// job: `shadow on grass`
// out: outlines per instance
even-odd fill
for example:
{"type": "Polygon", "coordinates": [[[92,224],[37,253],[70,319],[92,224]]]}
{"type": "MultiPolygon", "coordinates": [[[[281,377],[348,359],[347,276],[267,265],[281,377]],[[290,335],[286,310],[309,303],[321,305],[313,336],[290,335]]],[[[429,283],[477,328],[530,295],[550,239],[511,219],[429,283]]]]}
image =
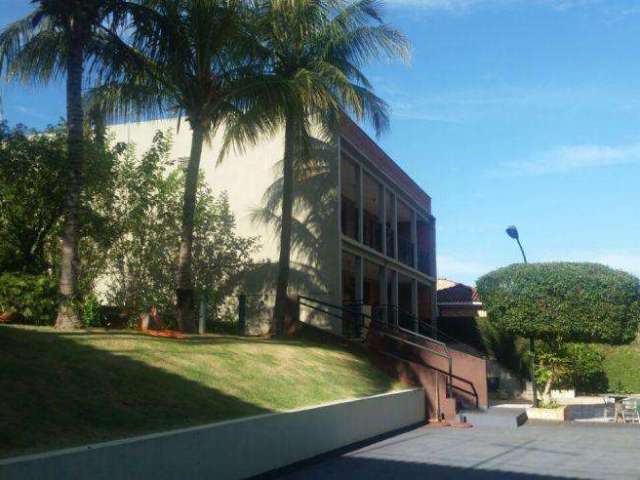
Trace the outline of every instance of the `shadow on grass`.
{"type": "MultiPolygon", "coordinates": [[[[4,326],[0,330],[0,457],[125,437],[133,435],[263,413],[268,410],[185,378],[127,357],[80,344],[64,335],[50,332],[4,326]]],[[[126,332],[106,332],[108,336],[131,334],[126,332]]]]}

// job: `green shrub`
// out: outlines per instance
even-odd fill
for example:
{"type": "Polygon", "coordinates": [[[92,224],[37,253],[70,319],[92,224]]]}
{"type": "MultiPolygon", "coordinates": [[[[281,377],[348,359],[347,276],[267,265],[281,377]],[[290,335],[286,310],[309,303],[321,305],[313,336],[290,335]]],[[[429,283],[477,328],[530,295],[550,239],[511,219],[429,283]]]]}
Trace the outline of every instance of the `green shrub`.
{"type": "Polygon", "coordinates": [[[609,391],[609,382],[604,367],[605,355],[594,347],[587,344],[570,344],[560,345],[541,342],[537,354],[538,364],[536,371],[536,379],[539,385],[546,385],[552,379],[550,388],[559,389],[574,389],[579,393],[585,394],[594,393],[603,393],[609,391]]]}
{"type": "Polygon", "coordinates": [[[579,393],[603,393],[609,391],[609,383],[607,375],[604,369],[604,365],[605,355],[591,346],[578,344],[568,345],[568,350],[570,355],[573,360],[573,373],[574,379],[573,384],[579,393]]]}
{"type": "Polygon", "coordinates": [[[90,295],[84,300],[81,311],[81,318],[84,328],[97,327],[104,327],[104,321],[100,304],[94,295],[90,295]]]}
{"type": "Polygon", "coordinates": [[[504,332],[486,318],[481,318],[477,320],[477,326],[485,351],[499,363],[508,370],[522,378],[527,378],[530,376],[529,367],[528,347],[527,342],[511,334],[504,332]]]}
{"type": "Polygon", "coordinates": [[[24,323],[39,325],[52,325],[55,321],[58,297],[57,282],[47,275],[36,275],[17,273],[3,273],[0,277],[0,312],[17,313],[24,323]]]}
{"type": "Polygon", "coordinates": [[[640,319],[640,291],[639,280],[630,274],[612,269],[602,265],[586,263],[542,263],[528,265],[520,264],[512,265],[492,272],[479,279],[477,286],[482,300],[491,321],[502,330],[510,334],[547,340],[561,339],[565,342],[599,342],[617,344],[631,342],[636,336],[640,319]]]}

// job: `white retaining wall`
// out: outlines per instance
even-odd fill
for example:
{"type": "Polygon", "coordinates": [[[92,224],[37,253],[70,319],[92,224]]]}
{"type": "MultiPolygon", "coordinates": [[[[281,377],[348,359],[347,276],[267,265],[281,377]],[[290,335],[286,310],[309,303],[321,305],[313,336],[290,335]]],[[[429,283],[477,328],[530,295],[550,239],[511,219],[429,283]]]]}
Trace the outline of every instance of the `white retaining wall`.
{"type": "Polygon", "coordinates": [[[269,414],[76,448],[0,460],[0,480],[90,479],[95,480],[146,479],[158,480],[173,479],[242,479],[303,460],[379,435],[425,421],[425,398],[423,389],[412,389],[360,399],[345,401],[280,413],[269,414]]]}

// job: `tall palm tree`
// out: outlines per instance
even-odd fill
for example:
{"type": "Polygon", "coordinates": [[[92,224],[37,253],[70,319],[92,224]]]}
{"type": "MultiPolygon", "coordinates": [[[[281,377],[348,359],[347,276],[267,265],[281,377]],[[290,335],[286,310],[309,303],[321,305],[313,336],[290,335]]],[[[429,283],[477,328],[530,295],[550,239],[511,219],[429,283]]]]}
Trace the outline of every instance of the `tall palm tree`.
{"type": "Polygon", "coordinates": [[[231,147],[242,149],[243,145],[255,143],[264,132],[272,134],[282,127],[285,132],[281,205],[279,269],[276,286],[276,302],[274,312],[275,334],[282,334],[286,310],[292,241],[295,165],[309,157],[311,131],[329,141],[335,137],[344,114],[351,114],[358,120],[370,121],[378,134],[388,127],[388,109],[386,103],[373,93],[372,86],[362,71],[363,67],[376,58],[409,58],[409,44],[400,32],[382,21],[379,0],[255,0],[257,29],[266,65],[266,76],[270,78],[271,89],[267,94],[257,95],[246,104],[242,117],[229,127],[224,152],[231,147]]]}
{"type": "Polygon", "coordinates": [[[255,82],[261,84],[258,67],[251,52],[256,49],[255,38],[246,30],[247,0],[140,0],[150,11],[145,16],[134,17],[130,42],[137,55],[125,68],[113,70],[106,84],[93,92],[92,96],[102,109],[117,117],[177,115],[179,119],[184,115],[191,130],[191,149],[186,168],[181,237],[177,275],[177,322],[183,331],[192,332],[196,331],[192,263],[192,249],[198,173],[204,144],[222,124],[238,115],[243,106],[243,96],[248,94],[255,82]]]}
{"type": "Polygon", "coordinates": [[[66,201],[59,285],[61,297],[56,324],[57,328],[71,328],[80,326],[75,304],[77,292],[78,244],[80,232],[80,214],[85,156],[84,147],[84,117],[82,99],[83,82],[89,69],[106,57],[109,61],[117,56],[121,45],[114,28],[129,3],[121,0],[31,0],[36,9],[24,18],[9,25],[0,35],[0,73],[28,82],[45,83],[55,78],[66,76],[66,83],[68,144],[69,186],[66,201]]]}

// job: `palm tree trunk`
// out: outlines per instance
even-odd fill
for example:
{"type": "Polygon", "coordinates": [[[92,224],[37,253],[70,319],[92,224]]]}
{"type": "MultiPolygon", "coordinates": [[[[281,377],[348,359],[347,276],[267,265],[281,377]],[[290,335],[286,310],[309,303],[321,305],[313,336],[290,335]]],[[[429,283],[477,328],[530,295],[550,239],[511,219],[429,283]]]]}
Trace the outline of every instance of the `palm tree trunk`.
{"type": "Polygon", "coordinates": [[[199,168],[204,140],[204,128],[192,124],[192,140],[190,156],[186,172],[182,224],[181,240],[178,269],[177,306],[176,311],[179,328],[184,332],[195,333],[196,327],[194,305],[194,292],[192,274],[192,252],[195,209],[199,168]]]}
{"type": "Polygon", "coordinates": [[[278,273],[276,289],[276,301],[274,311],[274,325],[275,335],[280,337],[284,332],[284,325],[288,301],[288,288],[290,265],[292,226],[294,169],[294,161],[296,146],[295,121],[292,116],[288,114],[285,124],[285,141],[283,175],[282,211],[281,222],[280,247],[278,273]]]}
{"type": "Polygon", "coordinates": [[[76,37],[73,23],[71,29],[69,52],[67,63],[67,78],[66,83],[67,93],[67,123],[68,133],[67,142],[70,180],[65,206],[64,228],[61,241],[61,260],[59,289],[61,297],[56,322],[56,327],[61,329],[78,328],[81,324],[76,310],[78,265],[78,242],[80,234],[80,227],[79,214],[81,194],[83,187],[84,139],[82,94],[83,60],[83,50],[82,43],[76,37]]]}

